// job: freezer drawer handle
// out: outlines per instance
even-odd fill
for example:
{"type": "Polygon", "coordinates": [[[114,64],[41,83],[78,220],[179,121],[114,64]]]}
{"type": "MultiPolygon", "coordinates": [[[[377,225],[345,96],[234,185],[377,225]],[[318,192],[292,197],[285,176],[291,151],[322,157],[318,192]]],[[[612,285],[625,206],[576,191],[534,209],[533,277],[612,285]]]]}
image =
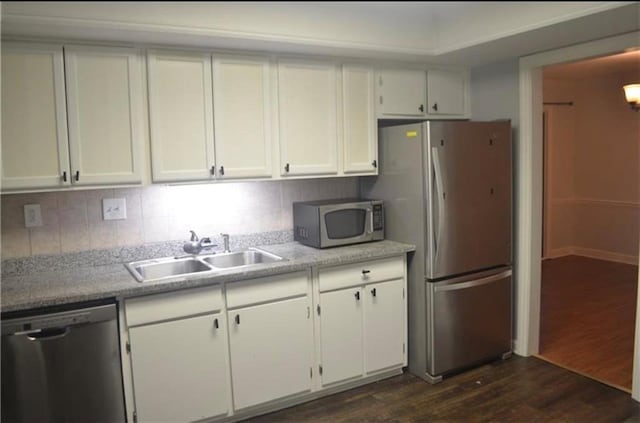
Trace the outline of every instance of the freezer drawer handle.
{"type": "Polygon", "coordinates": [[[512,270],[506,270],[506,271],[484,278],[467,282],[459,283],[455,283],[447,285],[438,286],[434,286],[434,292],[442,292],[447,291],[458,290],[468,288],[475,287],[488,284],[504,279],[512,275],[512,270]]]}

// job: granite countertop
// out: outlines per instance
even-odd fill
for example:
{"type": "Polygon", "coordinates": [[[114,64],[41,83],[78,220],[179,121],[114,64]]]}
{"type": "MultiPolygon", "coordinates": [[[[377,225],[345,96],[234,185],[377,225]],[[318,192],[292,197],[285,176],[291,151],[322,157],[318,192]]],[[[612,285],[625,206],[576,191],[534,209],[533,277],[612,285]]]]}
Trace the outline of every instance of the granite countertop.
{"type": "Polygon", "coordinates": [[[414,251],[416,246],[387,240],[326,249],[316,249],[293,242],[261,246],[256,248],[281,256],[287,260],[266,264],[254,265],[212,273],[191,275],[139,283],[121,263],[77,267],[72,265],[65,269],[2,277],[1,285],[1,309],[2,313],[109,298],[124,298],[179,289],[247,279],[303,270],[316,266],[338,265],[370,259],[381,258],[414,251]]]}

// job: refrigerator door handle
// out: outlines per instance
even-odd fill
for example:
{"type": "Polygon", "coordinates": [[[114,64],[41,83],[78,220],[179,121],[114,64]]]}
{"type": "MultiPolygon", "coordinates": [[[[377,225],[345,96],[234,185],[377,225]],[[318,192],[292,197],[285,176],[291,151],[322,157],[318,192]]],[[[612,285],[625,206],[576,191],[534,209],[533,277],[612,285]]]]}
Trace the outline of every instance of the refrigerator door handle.
{"type": "Polygon", "coordinates": [[[512,273],[511,269],[509,269],[500,273],[483,278],[474,280],[467,282],[444,285],[439,286],[437,285],[434,286],[434,292],[439,292],[450,291],[475,287],[492,283],[509,277],[512,273]]]}
{"type": "Polygon", "coordinates": [[[442,229],[444,226],[444,220],[446,217],[444,199],[440,198],[443,194],[444,191],[442,183],[442,174],[438,149],[437,147],[432,147],[432,157],[436,189],[431,198],[437,201],[437,220],[432,215],[432,220],[435,224],[437,221],[437,227],[434,227],[433,250],[434,251],[433,258],[433,268],[437,267],[436,265],[439,251],[442,249],[442,229]]]}

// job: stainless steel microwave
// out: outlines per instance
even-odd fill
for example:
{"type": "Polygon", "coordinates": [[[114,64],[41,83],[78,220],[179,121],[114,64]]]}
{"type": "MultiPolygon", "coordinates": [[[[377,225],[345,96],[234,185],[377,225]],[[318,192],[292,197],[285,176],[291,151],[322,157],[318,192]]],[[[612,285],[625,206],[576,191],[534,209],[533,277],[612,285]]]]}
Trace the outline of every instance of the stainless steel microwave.
{"type": "Polygon", "coordinates": [[[317,248],[324,248],[380,240],[384,240],[384,219],[383,200],[340,199],[302,202],[293,202],[294,241],[317,248]]]}

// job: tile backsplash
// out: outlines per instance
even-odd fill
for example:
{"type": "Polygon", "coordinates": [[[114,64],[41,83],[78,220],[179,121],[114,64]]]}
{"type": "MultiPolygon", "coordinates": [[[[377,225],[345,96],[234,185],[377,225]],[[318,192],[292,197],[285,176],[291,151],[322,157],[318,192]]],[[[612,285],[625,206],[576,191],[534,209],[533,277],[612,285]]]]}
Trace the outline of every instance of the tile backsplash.
{"type": "Polygon", "coordinates": [[[1,196],[1,259],[71,252],[188,239],[190,230],[194,230],[200,236],[217,236],[221,231],[233,235],[285,230],[292,230],[292,201],[353,197],[358,196],[358,177],[278,181],[269,181],[109,189],[21,194],[5,194],[1,196]],[[125,198],[127,220],[102,220],[102,202],[103,198],[125,198]],[[41,227],[25,228],[24,204],[40,204],[43,223],[41,227]]]}

